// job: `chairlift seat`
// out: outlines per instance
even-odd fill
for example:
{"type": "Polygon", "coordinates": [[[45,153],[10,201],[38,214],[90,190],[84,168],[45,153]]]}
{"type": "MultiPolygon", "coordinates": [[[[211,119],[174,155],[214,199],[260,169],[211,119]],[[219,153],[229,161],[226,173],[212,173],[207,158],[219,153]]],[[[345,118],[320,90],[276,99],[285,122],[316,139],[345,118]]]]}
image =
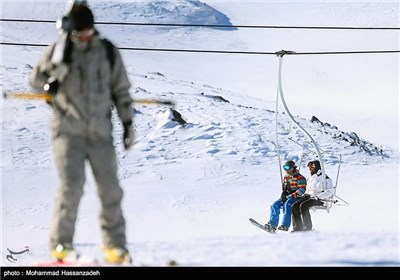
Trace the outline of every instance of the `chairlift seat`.
{"type": "Polygon", "coordinates": [[[324,204],[319,206],[313,206],[312,209],[315,213],[316,210],[326,210],[329,214],[330,209],[334,203],[335,204],[337,201],[338,200],[334,200],[334,195],[324,200],[324,204]]]}

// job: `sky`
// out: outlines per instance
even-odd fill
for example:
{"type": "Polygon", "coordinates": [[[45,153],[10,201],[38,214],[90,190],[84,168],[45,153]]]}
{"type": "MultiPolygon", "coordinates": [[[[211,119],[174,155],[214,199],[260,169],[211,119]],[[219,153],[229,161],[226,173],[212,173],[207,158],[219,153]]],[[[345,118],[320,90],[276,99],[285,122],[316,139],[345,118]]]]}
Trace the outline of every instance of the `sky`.
{"type": "MultiPolygon", "coordinates": [[[[175,108],[188,123],[184,128],[172,120],[170,107],[136,104],[134,115],[136,142],[131,151],[124,151],[121,144],[122,128],[114,116],[114,134],[119,166],[119,175],[124,192],[123,208],[127,222],[128,247],[132,254],[135,266],[164,266],[172,259],[182,266],[400,266],[399,213],[399,54],[317,56],[288,56],[283,59],[282,83],[287,104],[298,124],[291,123],[279,102],[278,133],[275,129],[275,118],[278,58],[274,56],[121,51],[133,86],[130,92],[134,98],[160,98],[176,101],[175,108]],[[264,224],[268,221],[270,204],[280,196],[280,170],[275,140],[278,135],[281,160],[295,159],[307,177],[306,161],[315,157],[313,146],[298,125],[311,134],[321,149],[327,174],[337,183],[337,195],[351,205],[312,212],[315,231],[301,234],[281,233],[270,235],[251,225],[248,220],[250,216],[264,224]],[[313,115],[331,127],[309,122],[313,115]],[[304,257],[294,260],[289,257],[297,253],[304,257]],[[220,102],[216,96],[221,96],[230,102],[220,102]]],[[[30,265],[47,258],[49,233],[54,196],[59,184],[53,161],[50,128],[51,110],[43,101],[2,100],[1,223],[1,265],[30,265]],[[8,248],[15,251],[22,250],[29,245],[30,253],[20,256],[15,264],[5,258],[8,248]]],[[[187,23],[247,25],[356,26],[399,27],[399,2],[322,2],[210,1],[89,1],[97,21],[187,23]]],[[[399,31],[352,31],[268,30],[144,27],[98,25],[99,31],[120,47],[176,48],[189,49],[258,51],[273,52],[283,49],[303,51],[399,50],[399,31]]],[[[98,219],[99,204],[95,184],[88,165],[85,193],[81,203],[75,238],[76,248],[85,255],[101,258],[101,243],[98,219]]],[[[29,91],[28,78],[32,67],[45,48],[2,45],[1,83],[3,92],[29,91]]],[[[64,1],[37,2],[3,1],[2,18],[57,20],[64,12],[64,1]]],[[[50,44],[58,35],[54,24],[2,23],[2,42],[50,44]]]]}

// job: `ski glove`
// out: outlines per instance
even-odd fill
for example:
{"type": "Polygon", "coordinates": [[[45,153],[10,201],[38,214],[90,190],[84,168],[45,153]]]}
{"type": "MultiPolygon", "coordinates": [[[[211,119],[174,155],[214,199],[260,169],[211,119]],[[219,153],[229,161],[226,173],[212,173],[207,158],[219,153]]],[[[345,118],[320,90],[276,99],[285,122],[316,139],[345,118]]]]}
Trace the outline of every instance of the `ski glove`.
{"type": "Polygon", "coordinates": [[[124,145],[125,150],[128,150],[133,146],[134,142],[134,133],[131,119],[130,121],[127,121],[123,122],[124,131],[123,135],[123,139],[124,145]]]}
{"type": "Polygon", "coordinates": [[[296,197],[300,196],[300,195],[297,191],[293,193],[290,195],[294,198],[298,198],[296,197]]]}

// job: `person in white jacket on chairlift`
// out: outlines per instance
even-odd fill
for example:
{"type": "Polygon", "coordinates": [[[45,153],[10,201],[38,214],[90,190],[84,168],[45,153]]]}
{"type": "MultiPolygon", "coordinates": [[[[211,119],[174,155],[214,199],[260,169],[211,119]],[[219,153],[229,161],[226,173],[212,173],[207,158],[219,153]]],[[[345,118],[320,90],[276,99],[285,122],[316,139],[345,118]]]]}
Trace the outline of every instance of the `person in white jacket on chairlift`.
{"type": "Polygon", "coordinates": [[[292,206],[293,232],[302,231],[312,231],[312,223],[311,216],[309,212],[310,209],[315,206],[320,206],[324,205],[324,200],[330,199],[334,194],[334,187],[331,179],[326,175],[326,186],[324,186],[324,181],[322,177],[322,172],[320,163],[318,160],[314,160],[307,163],[311,176],[307,180],[306,190],[303,196],[298,199],[292,206]]]}

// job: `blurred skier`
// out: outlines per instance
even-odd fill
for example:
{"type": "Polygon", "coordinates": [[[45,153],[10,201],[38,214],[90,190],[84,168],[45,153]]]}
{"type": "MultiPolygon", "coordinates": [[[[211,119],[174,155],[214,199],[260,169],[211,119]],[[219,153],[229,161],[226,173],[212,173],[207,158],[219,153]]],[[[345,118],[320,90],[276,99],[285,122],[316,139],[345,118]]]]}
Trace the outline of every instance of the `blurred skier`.
{"type": "Polygon", "coordinates": [[[304,176],[300,174],[296,166],[294,161],[290,160],[283,165],[283,169],[287,172],[283,179],[282,193],[280,198],[273,203],[270,208],[270,219],[268,223],[264,226],[267,231],[274,232],[277,230],[288,231],[291,223],[292,204],[296,201],[298,196],[300,196],[305,192],[306,184],[306,180],[304,176]],[[283,209],[283,213],[282,224],[278,227],[280,212],[281,207],[283,209]]]}
{"type": "Polygon", "coordinates": [[[126,247],[126,227],[121,206],[123,194],[117,175],[117,161],[112,135],[112,105],[116,108],[124,129],[123,141],[126,151],[134,144],[134,133],[132,125],[132,99],[129,93],[130,83],[118,49],[111,44],[112,64],[107,56],[110,51],[94,26],[94,16],[84,0],[79,4],[73,5],[68,15],[63,18],[63,24],[68,22],[68,29],[63,34],[67,34],[62,62],[57,64],[51,60],[57,44],[56,42],[48,49],[31,74],[30,83],[34,89],[41,91],[45,88],[53,95],[51,104],[53,111],[52,129],[55,161],[61,184],[56,197],[54,216],[50,234],[51,258],[59,260],[64,260],[77,255],[73,247],[73,239],[78,208],[83,192],[85,180],[85,161],[90,163],[97,186],[97,191],[101,201],[100,221],[105,262],[110,264],[131,263],[131,258],[126,247]]]}
{"type": "Polygon", "coordinates": [[[320,162],[317,160],[311,161],[307,164],[310,171],[311,176],[308,178],[306,190],[303,196],[296,201],[292,206],[293,220],[293,232],[300,231],[312,231],[312,224],[311,217],[309,211],[313,206],[321,206],[325,203],[320,199],[326,199],[332,197],[334,193],[334,189],[333,184],[331,179],[326,175],[326,187],[324,187],[320,162]]]}

